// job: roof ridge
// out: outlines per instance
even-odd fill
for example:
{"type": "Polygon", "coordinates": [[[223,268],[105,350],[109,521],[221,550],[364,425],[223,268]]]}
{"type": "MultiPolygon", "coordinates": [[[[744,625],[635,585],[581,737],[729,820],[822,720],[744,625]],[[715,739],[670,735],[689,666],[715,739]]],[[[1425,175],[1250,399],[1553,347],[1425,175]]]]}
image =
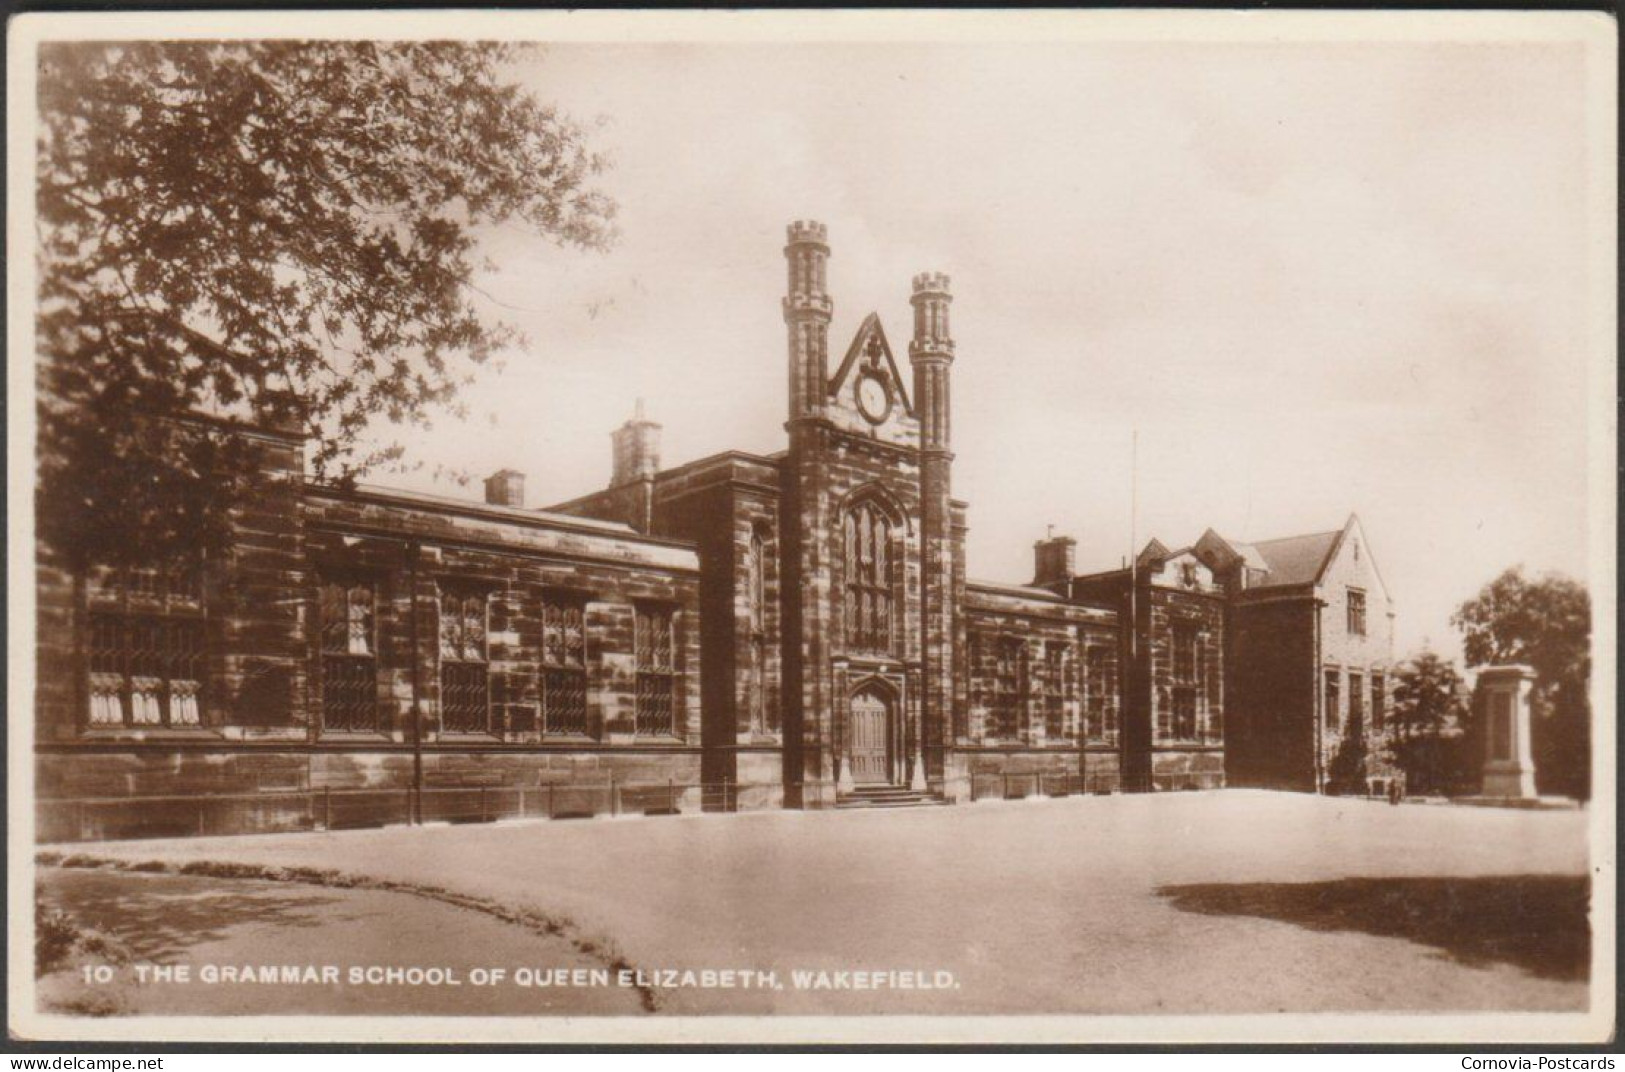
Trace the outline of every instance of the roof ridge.
{"type": "MultiPolygon", "coordinates": [[[[1262,540],[1242,541],[1255,547],[1261,544],[1284,542],[1290,540],[1297,540],[1329,536],[1335,536],[1343,532],[1343,527],[1339,528],[1279,537],[1274,537],[1262,540]]],[[[1237,541],[1230,541],[1227,538],[1227,542],[1235,543],[1237,541]]]]}

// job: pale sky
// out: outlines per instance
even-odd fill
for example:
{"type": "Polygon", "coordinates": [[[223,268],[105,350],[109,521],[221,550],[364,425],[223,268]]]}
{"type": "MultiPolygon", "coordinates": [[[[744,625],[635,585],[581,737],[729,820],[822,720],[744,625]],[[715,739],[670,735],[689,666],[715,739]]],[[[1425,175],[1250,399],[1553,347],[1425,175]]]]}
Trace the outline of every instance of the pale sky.
{"type": "Polygon", "coordinates": [[[610,470],[609,436],[641,395],[663,428],[665,465],[732,448],[768,453],[785,443],[784,224],[806,217],[830,226],[833,367],[865,313],[877,310],[896,349],[907,350],[910,276],[925,269],[950,273],[954,294],[954,495],[969,501],[971,577],[1030,580],[1032,542],[1050,525],[1077,538],[1079,569],[1114,567],[1130,547],[1130,435],[1139,431],[1139,542],[1192,543],[1207,526],[1244,541],[1336,528],[1357,511],[1397,604],[1400,657],[1424,643],[1455,655],[1449,611],[1510,564],[1586,577],[1585,100],[1580,47],[1560,44],[1151,44],[560,46],[521,73],[540,95],[581,120],[603,119],[593,137],[616,161],[603,186],[621,203],[621,241],[605,255],[556,250],[515,229],[491,233],[487,251],[501,270],[481,282],[532,343],[469,391],[470,421],[443,421],[412,445],[425,470],[378,481],[477,496],[431,476],[436,464],[485,473],[507,465],[526,471],[534,507],[603,487],[610,470]]]}

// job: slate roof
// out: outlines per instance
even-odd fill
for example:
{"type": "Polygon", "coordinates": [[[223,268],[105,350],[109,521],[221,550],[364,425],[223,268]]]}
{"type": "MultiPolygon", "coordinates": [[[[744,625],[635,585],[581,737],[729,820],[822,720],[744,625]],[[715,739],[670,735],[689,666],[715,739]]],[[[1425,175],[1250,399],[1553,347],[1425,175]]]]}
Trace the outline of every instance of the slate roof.
{"type": "MultiPolygon", "coordinates": [[[[1343,530],[1332,531],[1256,542],[1250,546],[1263,561],[1268,572],[1252,588],[1266,588],[1312,584],[1317,580],[1343,530]]],[[[1231,544],[1243,555],[1242,544],[1231,544]]]]}

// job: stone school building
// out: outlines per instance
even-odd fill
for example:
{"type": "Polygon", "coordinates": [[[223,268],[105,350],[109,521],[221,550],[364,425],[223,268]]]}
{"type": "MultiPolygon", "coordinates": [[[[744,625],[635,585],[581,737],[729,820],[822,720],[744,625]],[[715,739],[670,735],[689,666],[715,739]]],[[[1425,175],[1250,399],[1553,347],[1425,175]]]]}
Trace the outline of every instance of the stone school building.
{"type": "Polygon", "coordinates": [[[287,828],[449,817],[956,802],[992,796],[1253,786],[1355,792],[1378,789],[1394,612],[1356,517],[1326,533],[1246,544],[1208,533],[1177,551],[1153,539],[1126,569],[1078,574],[1070,537],[1038,540],[1031,580],[999,584],[966,577],[967,504],[953,496],[952,372],[956,359],[949,277],[927,272],[912,279],[908,341],[897,349],[874,313],[831,362],[826,228],[801,221],[788,227],[786,447],[770,455],[731,451],[668,467],[659,456],[660,427],[641,411],[614,433],[610,486],[540,510],[526,505],[523,473],[494,473],[481,502],[366,486],[343,489],[306,480],[298,434],[232,424],[262,449],[263,491],[237,520],[236,544],[224,560],[73,577],[40,547],[36,769],[42,839],[287,828]]]}

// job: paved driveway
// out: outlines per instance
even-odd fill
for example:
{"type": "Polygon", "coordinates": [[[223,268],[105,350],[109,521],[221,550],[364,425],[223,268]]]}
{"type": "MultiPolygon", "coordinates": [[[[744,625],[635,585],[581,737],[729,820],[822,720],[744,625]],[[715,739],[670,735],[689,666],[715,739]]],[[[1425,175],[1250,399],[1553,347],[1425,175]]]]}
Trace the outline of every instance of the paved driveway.
{"type": "Polygon", "coordinates": [[[1586,1007],[1586,813],[1402,805],[1228,789],[1220,792],[998,803],[892,812],[764,813],[139,842],[64,848],[134,859],[208,859],[339,868],[400,881],[426,883],[569,915],[587,931],[611,936],[634,962],[646,968],[775,970],[784,990],[676,989],[664,1007],[676,1012],[1218,1013],[1296,1011],[1578,1010],[1586,1007]],[[950,989],[798,989],[793,972],[818,971],[951,972],[950,989]]]}

